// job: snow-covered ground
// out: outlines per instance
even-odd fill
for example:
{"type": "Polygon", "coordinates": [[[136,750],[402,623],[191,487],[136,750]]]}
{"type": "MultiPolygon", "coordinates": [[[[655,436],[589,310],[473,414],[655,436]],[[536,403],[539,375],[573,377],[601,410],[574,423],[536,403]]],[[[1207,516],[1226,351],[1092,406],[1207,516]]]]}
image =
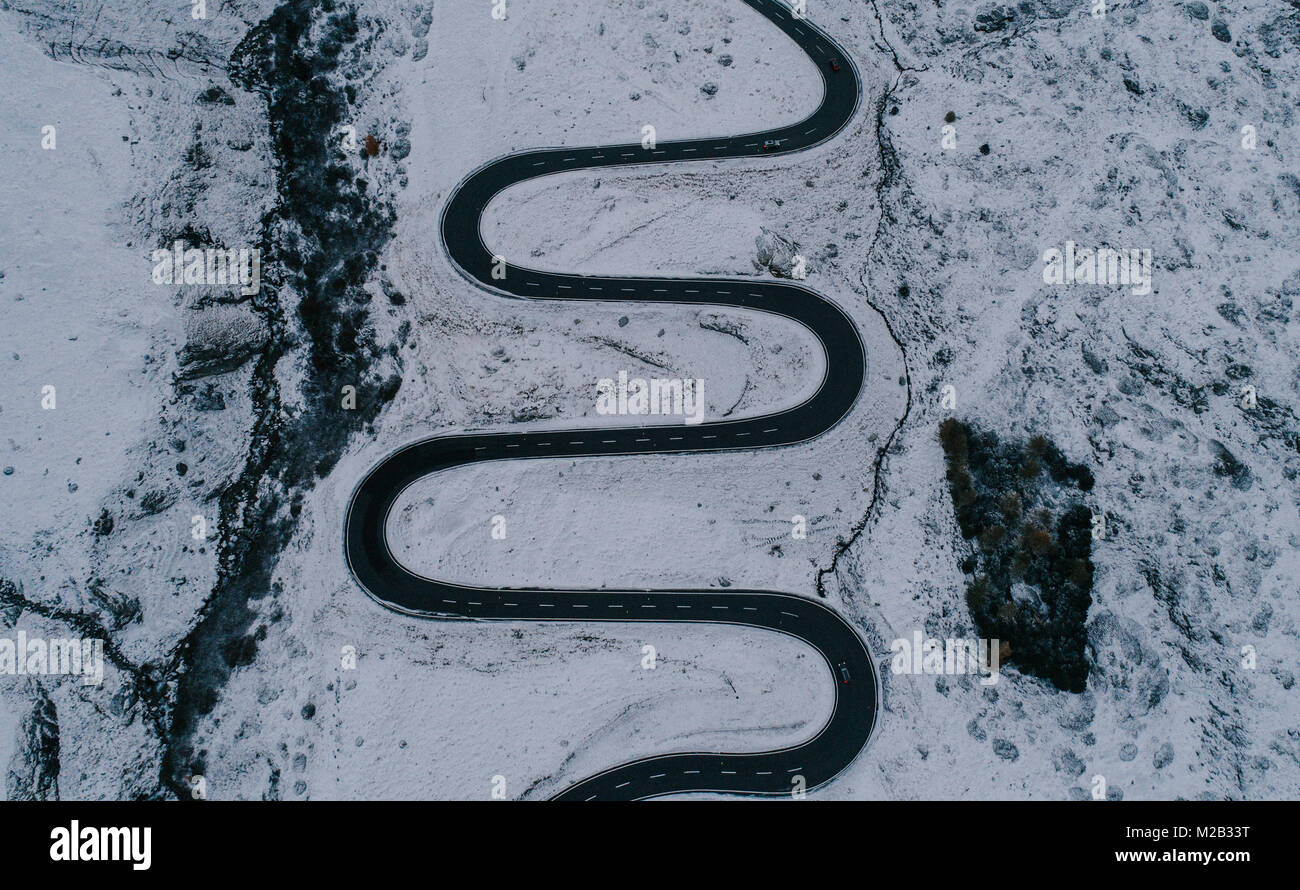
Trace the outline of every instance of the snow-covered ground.
{"type": "MultiPolygon", "coordinates": [[[[1114,3],[1101,21],[1083,3],[945,4],[817,0],[809,12],[853,56],[865,83],[859,114],[833,142],[795,157],[578,172],[528,181],[498,196],[483,221],[487,242],[514,261],[544,269],[640,275],[761,276],[756,239],[786,238],[810,259],[808,285],[846,308],[868,345],[868,385],[850,417],[819,441],[766,453],[479,464],[421,481],[402,497],[388,531],[399,556],[416,571],[484,585],[758,587],[816,597],[817,580],[884,659],[894,638],[974,635],[937,425],[951,413],[1012,438],[1044,433],[1097,477],[1087,506],[1108,516],[1110,535],[1095,545],[1089,689],[1071,695],[1007,666],[999,683],[882,673],[884,705],[875,738],[849,771],[815,798],[1058,798],[1091,796],[1098,775],[1123,798],[1294,797],[1300,788],[1296,571],[1300,544],[1295,297],[1300,293],[1295,91],[1300,12],[1280,4],[1114,3]],[[1153,250],[1153,291],[1044,284],[1041,255],[1067,242],[1153,250]],[[790,538],[793,515],[808,517],[807,540],[790,538]],[[496,514],[510,523],[506,541],[489,535],[496,514]],[[943,385],[956,386],[956,411],[940,406],[943,385]],[[1258,408],[1240,407],[1245,385],[1257,388],[1258,408]],[[948,111],[956,146],[942,145],[948,111]]],[[[752,416],[801,402],[815,387],[825,362],[815,341],[792,323],[738,310],[510,302],[476,289],[451,268],[436,238],[442,203],[463,175],[500,154],[530,147],[638,142],[647,123],[661,140],[752,131],[797,120],[818,102],[818,72],[759,16],[737,1],[511,2],[504,22],[485,5],[376,2],[362,6],[369,51],[331,80],[356,79],[350,121],[382,143],[379,158],[350,162],[396,210],[367,321],[401,361],[401,389],[319,482],[295,491],[293,531],[247,626],[229,629],[231,674],[188,735],[209,798],[487,798],[500,774],[510,796],[537,798],[633,756],[691,749],[760,750],[809,738],[830,711],[831,680],[814,652],[785,637],[743,628],[645,624],[489,624],[419,621],[382,610],[357,588],[341,558],[342,515],[357,479],[393,447],[442,430],[597,426],[595,380],[617,375],[705,378],[709,416],[752,416]]],[[[277,194],[266,103],[228,80],[224,62],[274,3],[231,2],[198,23],[162,4],[108,1],[96,22],[58,0],[10,0],[0,11],[7,174],[0,186],[7,250],[0,261],[3,458],[0,575],[16,591],[0,604],[9,632],[61,636],[79,615],[117,644],[102,687],[0,676],[0,743],[17,797],[48,767],[35,714],[57,710],[57,792],[66,798],[156,794],[165,745],[140,684],[169,678],[217,580],[219,537],[191,538],[194,515],[216,528],[228,487],[245,472],[263,402],[252,365],[279,333],[233,294],[154,285],[149,254],[190,228],[226,245],[254,245],[277,194]],[[192,356],[234,340],[234,369],[195,378],[192,356]],[[57,149],[39,147],[44,124],[58,126],[57,149]],[[41,410],[44,385],[57,386],[57,409],[41,410]]],[[[291,336],[275,372],[285,415],[300,411],[306,364],[291,336]]]]}

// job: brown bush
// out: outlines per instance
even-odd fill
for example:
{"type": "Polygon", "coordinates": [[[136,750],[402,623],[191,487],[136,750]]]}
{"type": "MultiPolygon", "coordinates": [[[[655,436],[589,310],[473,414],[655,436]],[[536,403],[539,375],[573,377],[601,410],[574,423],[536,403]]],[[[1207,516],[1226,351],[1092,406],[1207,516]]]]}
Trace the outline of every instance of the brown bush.
{"type": "Polygon", "coordinates": [[[1037,528],[1031,528],[1023,535],[1023,545],[1036,556],[1041,556],[1050,552],[1053,546],[1051,533],[1047,529],[1037,528]]]}
{"type": "Polygon", "coordinates": [[[1000,526],[995,525],[987,528],[979,534],[979,542],[981,547],[988,550],[993,549],[1003,541],[1005,537],[1005,530],[1000,526]]]}
{"type": "Polygon", "coordinates": [[[950,416],[939,425],[939,437],[943,448],[951,460],[957,460],[964,464],[968,455],[968,445],[967,436],[963,425],[950,416]]]}
{"type": "Polygon", "coordinates": [[[973,503],[976,498],[971,476],[964,466],[958,465],[951,465],[947,471],[947,475],[955,506],[960,508],[973,503]]]}

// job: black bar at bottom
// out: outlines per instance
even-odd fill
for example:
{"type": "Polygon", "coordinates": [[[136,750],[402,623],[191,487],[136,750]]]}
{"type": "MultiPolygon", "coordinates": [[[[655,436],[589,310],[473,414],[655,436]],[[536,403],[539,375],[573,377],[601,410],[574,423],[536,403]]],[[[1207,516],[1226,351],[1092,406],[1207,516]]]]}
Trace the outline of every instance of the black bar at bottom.
{"type": "Polygon", "coordinates": [[[634,881],[690,873],[696,867],[733,876],[756,868],[849,869],[867,882],[879,864],[914,867],[927,876],[987,872],[989,876],[1090,874],[1097,870],[1181,876],[1193,868],[1225,878],[1262,863],[1278,870],[1294,858],[1291,823],[1300,811],[1292,802],[817,802],[664,802],[612,807],[546,804],[509,806],[506,802],[454,803],[228,803],[11,803],[0,806],[0,850],[13,875],[32,871],[78,877],[101,873],[131,880],[150,876],[259,879],[274,877],[343,879],[344,872],[418,870],[436,882],[477,863],[496,879],[509,873],[537,874],[610,868],[634,881]]]}

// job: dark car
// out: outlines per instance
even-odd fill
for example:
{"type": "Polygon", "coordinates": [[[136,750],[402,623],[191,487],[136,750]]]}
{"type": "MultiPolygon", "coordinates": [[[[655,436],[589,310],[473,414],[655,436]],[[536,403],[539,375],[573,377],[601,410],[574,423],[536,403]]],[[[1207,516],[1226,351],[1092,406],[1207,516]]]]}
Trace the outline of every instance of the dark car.
{"type": "Polygon", "coordinates": [[[838,667],[843,684],[848,684],[850,681],[850,674],[846,662],[841,662],[838,667]]]}
{"type": "Polygon", "coordinates": [[[780,140],[765,140],[762,144],[760,151],[767,152],[779,150],[780,146],[780,140]]]}
{"type": "Polygon", "coordinates": [[[836,72],[838,73],[841,69],[840,63],[837,58],[831,58],[829,61],[829,66],[832,72],[836,72]]]}

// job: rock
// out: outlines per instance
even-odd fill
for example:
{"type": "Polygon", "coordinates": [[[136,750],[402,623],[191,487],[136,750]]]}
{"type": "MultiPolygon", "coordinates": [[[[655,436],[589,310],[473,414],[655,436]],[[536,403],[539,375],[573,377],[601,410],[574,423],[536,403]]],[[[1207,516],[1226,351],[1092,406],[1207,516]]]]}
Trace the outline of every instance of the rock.
{"type": "Polygon", "coordinates": [[[991,33],[1004,30],[1018,17],[1015,9],[1009,6],[1000,6],[992,9],[975,17],[974,29],[979,32],[991,33]]]}
{"type": "Polygon", "coordinates": [[[1184,5],[1185,10],[1194,18],[1200,20],[1207,20],[1209,16],[1209,10],[1206,4],[1202,2],[1191,2],[1184,5]]]}
{"type": "Polygon", "coordinates": [[[262,348],[268,336],[262,319],[245,305],[228,305],[218,304],[203,309],[187,320],[187,342],[177,355],[181,367],[177,375],[182,379],[193,379],[225,373],[235,370],[262,348]]]}
{"type": "Polygon", "coordinates": [[[1253,486],[1253,479],[1250,469],[1220,442],[1213,439],[1210,443],[1211,450],[1215,456],[1214,473],[1219,476],[1230,479],[1235,488],[1243,491],[1248,490],[1253,486]]]}
{"type": "Polygon", "coordinates": [[[1194,130],[1199,130],[1204,128],[1208,123],[1209,117],[1209,113],[1207,109],[1203,107],[1193,108],[1180,103],[1184,114],[1194,130]]]}
{"type": "Polygon", "coordinates": [[[1273,607],[1269,604],[1265,603],[1253,618],[1251,625],[1252,630],[1261,635],[1267,635],[1272,617],[1274,613],[1273,607]]]}
{"type": "Polygon", "coordinates": [[[92,524],[92,529],[96,535],[101,537],[109,535],[113,531],[115,523],[114,518],[107,508],[104,508],[99,516],[92,524]]]}
{"type": "Polygon", "coordinates": [[[1054,753],[1053,762],[1056,769],[1074,777],[1082,775],[1086,768],[1085,763],[1072,751],[1068,749],[1061,749],[1054,753]]]}
{"type": "Polygon", "coordinates": [[[1226,22],[1221,19],[1215,19],[1212,25],[1211,30],[1214,37],[1222,42],[1231,42],[1232,38],[1230,30],[1226,22]]]}
{"type": "Polygon", "coordinates": [[[1081,344],[1082,357],[1089,368],[1095,373],[1103,376],[1108,371],[1108,365],[1104,358],[1094,352],[1085,344],[1081,344]]]}
{"type": "Polygon", "coordinates": [[[170,491],[159,489],[153,489],[143,495],[140,502],[141,513],[145,516],[154,515],[170,507],[176,501],[176,495],[170,491]]]}
{"type": "Polygon", "coordinates": [[[712,82],[707,82],[701,86],[701,92],[710,97],[714,96],[718,91],[718,86],[712,82]]]}
{"type": "MultiPolygon", "coordinates": [[[[756,238],[756,264],[759,269],[767,269],[772,275],[782,278],[794,278],[794,260],[798,249],[796,244],[778,233],[764,227],[756,238]]],[[[804,274],[810,271],[805,263],[804,274]]]]}
{"type": "Polygon", "coordinates": [[[1174,749],[1171,742],[1166,741],[1156,750],[1153,756],[1153,764],[1156,770],[1162,769],[1172,763],[1174,756],[1174,749]]]}
{"type": "Polygon", "coordinates": [[[432,8],[425,10],[421,16],[413,22],[411,32],[413,37],[419,39],[427,37],[432,21],[432,8]]]}
{"type": "Polygon", "coordinates": [[[1002,759],[1012,762],[1018,760],[1019,754],[1018,748],[1011,741],[1004,739],[994,739],[992,743],[994,752],[1002,759]]]}
{"type": "Polygon", "coordinates": [[[225,410],[226,406],[223,394],[214,384],[209,383],[195,394],[195,411],[220,411],[225,410]]]}

